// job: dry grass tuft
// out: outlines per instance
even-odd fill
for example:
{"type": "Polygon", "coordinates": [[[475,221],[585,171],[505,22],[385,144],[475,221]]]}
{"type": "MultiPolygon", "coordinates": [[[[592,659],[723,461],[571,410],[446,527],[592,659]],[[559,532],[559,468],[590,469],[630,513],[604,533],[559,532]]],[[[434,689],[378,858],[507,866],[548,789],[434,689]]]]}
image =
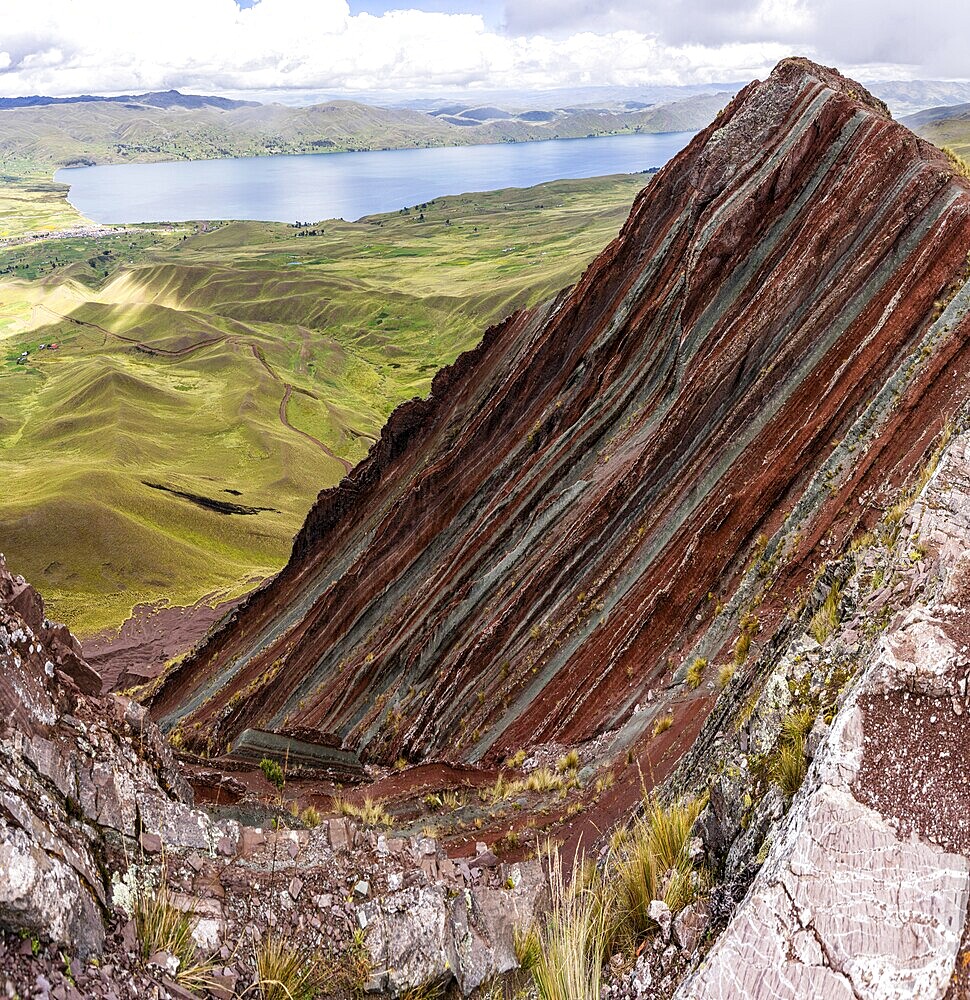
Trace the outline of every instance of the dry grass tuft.
{"type": "Polygon", "coordinates": [[[837,627],[840,621],[839,605],[841,598],[841,590],[838,583],[834,583],[821,607],[813,615],[809,625],[809,631],[821,646],[837,627]]]}
{"type": "Polygon", "coordinates": [[[686,683],[691,690],[697,689],[700,685],[703,679],[704,673],[708,665],[708,659],[701,657],[697,657],[689,666],[686,673],[686,683]]]}
{"type": "Polygon", "coordinates": [[[739,668],[745,661],[748,655],[753,638],[757,632],[759,625],[758,617],[754,614],[749,612],[742,615],[739,624],[740,629],[738,639],[735,644],[734,653],[734,665],[739,668]]]}
{"type": "Polygon", "coordinates": [[[166,884],[164,869],[159,887],[153,891],[140,890],[135,899],[133,917],[142,952],[146,958],[157,952],[167,952],[179,960],[175,978],[180,985],[193,992],[205,991],[214,984],[213,974],[217,966],[213,960],[198,958],[196,942],[192,936],[193,917],[175,906],[166,884]]]}
{"type": "Polygon", "coordinates": [[[599,1000],[602,964],[609,936],[610,914],[599,883],[585,884],[579,876],[570,884],[564,874],[559,852],[553,848],[549,853],[550,885],[550,905],[545,921],[515,941],[520,964],[531,973],[540,1000],[599,1000]]]}
{"type": "Polygon", "coordinates": [[[322,820],[321,812],[315,807],[311,805],[304,808],[299,814],[299,818],[303,825],[309,829],[315,828],[319,826],[322,820]]]}
{"type": "Polygon", "coordinates": [[[338,814],[359,820],[363,826],[378,827],[388,827],[392,825],[392,818],[383,805],[381,801],[365,797],[363,803],[359,805],[336,794],[332,799],[332,809],[338,814]]]}
{"type": "Polygon", "coordinates": [[[284,941],[281,937],[273,933],[269,933],[254,945],[254,959],[257,975],[255,984],[262,1000],[315,1000],[328,984],[324,966],[316,955],[308,954],[284,941]]]}
{"type": "Polygon", "coordinates": [[[970,164],[958,153],[951,147],[943,145],[942,149],[956,173],[966,179],[970,180],[970,164]]]}
{"type": "Polygon", "coordinates": [[[648,914],[650,902],[654,899],[664,899],[674,913],[696,897],[705,882],[703,874],[697,871],[689,856],[691,831],[703,805],[703,800],[686,800],[664,807],[655,798],[647,802],[645,816],[633,826],[628,839],[619,849],[619,861],[612,876],[615,889],[615,917],[612,931],[613,941],[627,947],[635,945],[654,925],[648,914]]]}
{"type": "Polygon", "coordinates": [[[773,753],[769,765],[768,773],[771,781],[778,785],[787,797],[791,798],[801,785],[807,772],[804,739],[800,736],[791,739],[783,739],[773,753]]]}

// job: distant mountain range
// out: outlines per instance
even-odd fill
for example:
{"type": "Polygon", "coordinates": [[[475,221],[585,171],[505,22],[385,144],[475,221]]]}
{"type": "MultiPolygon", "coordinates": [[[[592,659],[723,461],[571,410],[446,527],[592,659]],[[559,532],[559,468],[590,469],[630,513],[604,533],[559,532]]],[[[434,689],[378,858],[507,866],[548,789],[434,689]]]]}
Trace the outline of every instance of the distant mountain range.
{"type": "MultiPolygon", "coordinates": [[[[60,166],[433,146],[451,146],[644,132],[691,131],[706,126],[742,85],[726,82],[716,94],[696,86],[627,88],[599,87],[529,93],[512,91],[470,98],[418,98],[383,106],[348,100],[330,100],[306,107],[169,91],[117,96],[84,95],[73,97],[26,96],[0,99],[0,161],[7,173],[43,172],[60,166]]],[[[889,81],[871,85],[872,92],[885,101],[896,115],[918,112],[902,120],[913,129],[931,129],[926,137],[959,146],[965,144],[970,127],[959,123],[955,133],[939,124],[959,115],[959,107],[970,100],[970,82],[928,81],[889,81]]]]}
{"type": "Polygon", "coordinates": [[[9,106],[0,115],[0,159],[8,173],[43,172],[62,166],[436,146],[451,146],[644,132],[694,131],[707,125],[732,97],[727,93],[693,95],[672,103],[622,109],[571,107],[548,110],[512,110],[493,106],[445,105],[431,113],[410,109],[377,107],[350,101],[335,101],[304,107],[226,101],[171,93],[107,100],[59,100],[44,104],[42,98],[25,98],[33,103],[9,106]]]}
{"type": "Polygon", "coordinates": [[[970,81],[885,81],[867,84],[868,89],[876,96],[885,101],[895,118],[901,119],[925,109],[970,102],[970,81]]]}
{"type": "Polygon", "coordinates": [[[178,107],[191,109],[209,107],[228,109],[259,106],[259,102],[235,100],[213,95],[185,95],[174,89],[163,92],[153,92],[136,95],[108,96],[84,95],[69,97],[32,96],[0,98],[0,110],[13,108],[36,107],[65,104],[104,103],[139,105],[160,108],[173,108],[178,107]]]}
{"type": "MultiPolygon", "coordinates": [[[[243,100],[211,95],[184,94],[176,90],[117,96],[87,95],[56,97],[38,95],[0,98],[0,109],[47,106],[57,104],[100,103],[134,104],[160,108],[190,108],[214,107],[225,110],[277,103],[292,107],[300,107],[344,101],[393,109],[405,109],[440,115],[471,108],[488,107],[519,117],[524,113],[552,111],[571,108],[596,108],[613,111],[635,110],[682,101],[688,97],[740,91],[749,81],[722,81],[703,85],[646,85],[634,87],[595,86],[527,91],[512,89],[456,93],[435,97],[407,97],[395,92],[351,92],[339,94],[323,91],[305,91],[296,93],[255,92],[252,99],[243,100]]],[[[884,100],[897,118],[928,109],[970,102],[970,81],[880,81],[866,83],[870,92],[884,100]]]]}

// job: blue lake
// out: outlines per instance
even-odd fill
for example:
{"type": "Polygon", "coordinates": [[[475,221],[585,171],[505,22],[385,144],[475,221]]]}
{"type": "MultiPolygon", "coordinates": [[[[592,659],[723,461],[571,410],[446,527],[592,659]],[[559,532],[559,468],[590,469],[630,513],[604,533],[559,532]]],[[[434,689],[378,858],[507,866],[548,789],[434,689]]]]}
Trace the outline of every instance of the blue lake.
{"type": "Polygon", "coordinates": [[[69,201],[86,217],[103,224],[198,220],[243,219],[292,222],[340,218],[348,220],[418,204],[439,196],[512,187],[526,187],[552,180],[639,172],[663,165],[689,142],[694,133],[682,132],[455,147],[261,157],[68,168],[57,171],[56,180],[70,185],[69,201]]]}

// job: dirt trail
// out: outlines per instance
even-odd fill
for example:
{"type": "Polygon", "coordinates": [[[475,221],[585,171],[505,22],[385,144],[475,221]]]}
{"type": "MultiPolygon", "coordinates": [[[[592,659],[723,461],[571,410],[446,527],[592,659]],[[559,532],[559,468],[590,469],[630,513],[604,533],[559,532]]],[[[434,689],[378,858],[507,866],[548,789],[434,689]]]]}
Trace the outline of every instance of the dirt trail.
{"type": "Polygon", "coordinates": [[[254,344],[249,344],[254,357],[258,361],[273,379],[284,386],[284,393],[280,403],[279,413],[280,421],[284,426],[312,442],[324,452],[327,456],[341,464],[348,473],[354,468],[350,462],[337,455],[325,444],[310,434],[296,427],[289,421],[287,413],[288,403],[293,391],[300,392],[315,399],[319,398],[313,393],[303,388],[294,386],[284,381],[268,362],[260,349],[254,344]]]}
{"type": "Polygon", "coordinates": [[[296,427],[290,423],[287,414],[287,406],[294,387],[287,383],[283,383],[285,387],[279,410],[280,419],[284,426],[308,439],[316,445],[331,458],[339,462],[349,474],[353,467],[350,462],[337,455],[319,440],[308,433],[296,427]]]}
{"type": "Polygon", "coordinates": [[[118,334],[98,324],[76,318],[59,313],[42,302],[39,307],[62,321],[96,330],[107,337],[113,337],[149,353],[162,354],[172,357],[181,357],[206,346],[224,342],[228,337],[218,337],[198,342],[179,349],[167,349],[147,344],[137,339],[118,334]]]}

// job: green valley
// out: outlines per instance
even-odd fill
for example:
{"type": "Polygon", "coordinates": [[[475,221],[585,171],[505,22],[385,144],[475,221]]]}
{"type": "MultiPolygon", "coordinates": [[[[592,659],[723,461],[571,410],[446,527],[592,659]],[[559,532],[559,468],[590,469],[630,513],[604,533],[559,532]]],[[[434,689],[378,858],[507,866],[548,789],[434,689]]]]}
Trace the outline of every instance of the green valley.
{"type": "MultiPolygon", "coordinates": [[[[0,244],[0,538],[11,565],[43,588],[52,613],[83,636],[121,623],[136,603],[166,599],[175,604],[240,593],[279,569],[315,495],[365,456],[393,406],[426,391],[435,372],[478,341],[485,326],[568,285],[617,232],[646,177],[638,175],[555,182],[531,188],[445,198],[401,212],[351,223],[328,221],[299,229],[283,224],[247,223],[136,226],[94,236],[79,232],[0,244]]],[[[53,229],[80,223],[55,189],[38,179],[22,189],[5,185],[1,211],[48,217],[53,229]]]]}

